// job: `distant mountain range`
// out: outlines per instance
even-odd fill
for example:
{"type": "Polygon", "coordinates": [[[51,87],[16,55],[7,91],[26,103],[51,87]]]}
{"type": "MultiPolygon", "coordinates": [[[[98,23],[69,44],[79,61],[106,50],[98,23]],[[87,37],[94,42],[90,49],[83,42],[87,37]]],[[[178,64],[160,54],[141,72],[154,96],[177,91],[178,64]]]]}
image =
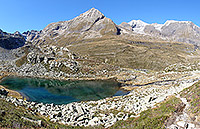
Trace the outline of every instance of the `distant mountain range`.
{"type": "Polygon", "coordinates": [[[117,25],[110,19],[105,17],[101,12],[93,8],[71,20],[67,21],[63,21],[52,23],[40,31],[29,31],[22,34],[27,37],[27,41],[38,43],[52,42],[61,43],[66,43],[66,39],[70,43],[77,42],[81,40],[95,38],[99,38],[106,35],[135,35],[139,34],[141,39],[144,39],[144,37],[147,36],[146,40],[150,40],[153,38],[158,40],[156,41],[162,40],[169,41],[182,42],[191,43],[196,45],[200,45],[200,27],[199,27],[190,21],[180,21],[168,20],[163,24],[159,24],[155,23],[151,24],[146,23],[140,20],[133,20],[128,23],[123,22],[121,25],[117,25]]]}
{"type": "MultiPolygon", "coordinates": [[[[138,35],[140,40],[147,40],[151,41],[153,39],[157,41],[165,41],[182,42],[189,43],[197,45],[200,45],[200,28],[191,21],[180,21],[168,20],[163,24],[159,24],[155,23],[151,24],[146,23],[140,20],[133,20],[128,23],[124,22],[117,26],[111,19],[105,17],[99,10],[93,8],[71,20],[67,21],[63,21],[52,23],[48,25],[43,30],[39,31],[32,30],[23,33],[22,35],[25,37],[26,41],[37,43],[46,43],[46,42],[54,44],[62,44],[78,42],[82,40],[87,39],[100,38],[106,35],[118,35],[122,36],[127,35],[132,36],[138,35]]],[[[19,32],[16,33],[20,34],[19,32]]]]}
{"type": "MultiPolygon", "coordinates": [[[[170,41],[174,41],[190,43],[198,45],[200,44],[200,27],[199,27],[192,22],[190,21],[179,21],[169,20],[167,21],[163,24],[159,24],[155,23],[151,24],[146,23],[140,20],[132,20],[131,22],[127,23],[122,23],[120,26],[126,30],[129,30],[128,31],[128,33],[131,34],[132,32],[140,34],[149,35],[155,37],[161,37],[166,40],[170,41]]],[[[127,31],[125,31],[125,32],[126,33],[127,31]]]]}

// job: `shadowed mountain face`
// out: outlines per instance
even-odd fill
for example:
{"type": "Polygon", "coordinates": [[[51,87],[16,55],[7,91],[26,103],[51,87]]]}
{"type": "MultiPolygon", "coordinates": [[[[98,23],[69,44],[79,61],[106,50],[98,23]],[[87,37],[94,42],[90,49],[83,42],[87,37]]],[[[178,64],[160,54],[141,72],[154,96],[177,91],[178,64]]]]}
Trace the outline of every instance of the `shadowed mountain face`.
{"type": "Polygon", "coordinates": [[[18,32],[13,33],[15,34],[10,34],[2,31],[1,29],[0,31],[0,47],[4,48],[5,49],[12,50],[10,49],[15,49],[21,47],[25,44],[25,38],[18,32]]]}

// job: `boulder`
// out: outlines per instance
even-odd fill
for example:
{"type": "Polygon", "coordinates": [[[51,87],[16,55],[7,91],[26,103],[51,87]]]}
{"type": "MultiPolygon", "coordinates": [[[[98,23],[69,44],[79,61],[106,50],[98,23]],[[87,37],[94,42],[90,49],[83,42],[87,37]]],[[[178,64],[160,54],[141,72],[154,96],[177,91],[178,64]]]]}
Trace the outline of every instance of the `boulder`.
{"type": "Polygon", "coordinates": [[[95,117],[87,123],[89,124],[87,125],[94,126],[99,124],[99,118],[98,117],[95,117]]]}
{"type": "Polygon", "coordinates": [[[79,117],[78,117],[77,121],[81,121],[86,117],[83,115],[79,117]]]}
{"type": "Polygon", "coordinates": [[[126,116],[125,115],[123,112],[119,112],[116,116],[117,120],[124,120],[122,119],[126,116]]]}
{"type": "Polygon", "coordinates": [[[185,126],[185,122],[183,121],[178,121],[177,124],[178,126],[183,127],[185,126]]]}
{"type": "Polygon", "coordinates": [[[194,129],[195,127],[195,125],[191,123],[189,123],[187,124],[188,128],[189,129],[194,129]]]}
{"type": "Polygon", "coordinates": [[[1,88],[0,91],[0,95],[2,95],[7,96],[9,92],[7,91],[3,88],[1,88]]]}
{"type": "Polygon", "coordinates": [[[4,117],[6,114],[7,113],[3,110],[0,111],[0,116],[4,117]]]}
{"type": "Polygon", "coordinates": [[[42,110],[40,111],[45,111],[46,110],[46,106],[43,105],[40,109],[42,110]]]}
{"type": "Polygon", "coordinates": [[[85,114],[84,113],[81,107],[77,105],[76,108],[77,111],[79,115],[85,114]]]}
{"type": "Polygon", "coordinates": [[[57,117],[61,117],[62,115],[62,113],[60,112],[58,112],[57,117]]]}

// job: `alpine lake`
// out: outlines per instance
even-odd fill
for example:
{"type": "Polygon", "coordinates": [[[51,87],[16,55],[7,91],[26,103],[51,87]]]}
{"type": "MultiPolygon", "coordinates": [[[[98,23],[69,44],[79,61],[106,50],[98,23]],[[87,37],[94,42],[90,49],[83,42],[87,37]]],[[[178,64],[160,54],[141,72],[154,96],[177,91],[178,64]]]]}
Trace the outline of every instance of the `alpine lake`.
{"type": "Polygon", "coordinates": [[[74,81],[68,80],[60,80],[48,79],[32,78],[24,77],[8,76],[10,77],[6,77],[1,80],[0,85],[1,85],[9,89],[14,90],[20,93],[28,99],[28,101],[32,101],[42,103],[66,104],[73,102],[83,101],[98,100],[114,96],[119,96],[124,95],[129,93],[120,89],[120,84],[117,82],[113,80],[94,80],[90,81],[86,80],[78,80],[74,81]]]}

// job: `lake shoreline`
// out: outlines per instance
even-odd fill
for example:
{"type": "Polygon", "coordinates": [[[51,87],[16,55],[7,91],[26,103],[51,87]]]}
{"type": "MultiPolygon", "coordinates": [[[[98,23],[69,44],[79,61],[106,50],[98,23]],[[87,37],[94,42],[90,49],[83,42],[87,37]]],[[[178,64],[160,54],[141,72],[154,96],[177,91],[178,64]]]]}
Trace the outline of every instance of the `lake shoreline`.
{"type": "Polygon", "coordinates": [[[121,89],[121,84],[116,81],[112,79],[96,80],[68,80],[48,79],[40,78],[15,76],[13,75],[8,75],[6,80],[5,76],[4,78],[5,80],[1,79],[1,85],[6,86],[6,85],[11,86],[10,89],[14,91],[19,93],[21,96],[21,98],[25,98],[28,101],[30,101],[48,103],[52,103],[57,104],[57,102],[54,103],[54,99],[60,103],[58,104],[64,104],[69,102],[73,97],[73,99],[77,99],[81,101],[93,101],[103,99],[109,97],[120,96],[127,95],[129,92],[125,90],[121,89]],[[63,101],[66,99],[66,102],[63,101]],[[44,96],[48,96],[47,98],[44,96]],[[38,98],[43,97],[40,99],[38,98]],[[61,100],[59,99],[64,98],[61,100]],[[18,89],[15,88],[20,88],[18,89]],[[49,98],[54,98],[52,99],[49,98]]]}
{"type": "MultiPolygon", "coordinates": [[[[9,92],[8,95],[9,96],[11,96],[15,98],[27,100],[27,98],[23,96],[20,92],[6,88],[5,86],[0,85],[0,90],[2,88],[9,92]]],[[[8,77],[8,75],[4,74],[2,75],[4,76],[0,76],[0,82],[6,77],[8,77]]]]}
{"type": "Polygon", "coordinates": [[[1,75],[0,78],[0,82],[6,77],[10,76],[14,76],[22,78],[31,78],[46,79],[59,80],[63,81],[61,80],[66,81],[91,81],[106,80],[112,80],[118,82],[120,86],[120,90],[127,91],[131,91],[136,88],[137,88],[139,87],[134,87],[134,88],[131,86],[122,86],[127,84],[125,84],[125,83],[120,80],[119,81],[117,76],[101,77],[97,77],[93,78],[95,77],[87,78],[89,77],[83,78],[84,77],[78,78],[70,78],[56,77],[40,76],[27,76],[19,75],[16,73],[7,73],[4,75],[5,76],[1,78],[1,75]]]}

